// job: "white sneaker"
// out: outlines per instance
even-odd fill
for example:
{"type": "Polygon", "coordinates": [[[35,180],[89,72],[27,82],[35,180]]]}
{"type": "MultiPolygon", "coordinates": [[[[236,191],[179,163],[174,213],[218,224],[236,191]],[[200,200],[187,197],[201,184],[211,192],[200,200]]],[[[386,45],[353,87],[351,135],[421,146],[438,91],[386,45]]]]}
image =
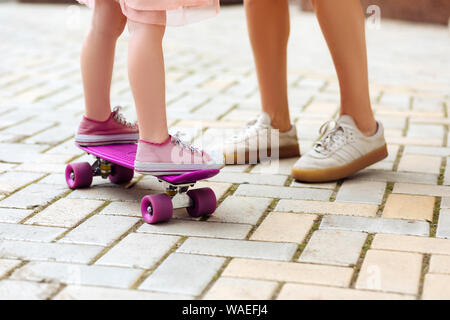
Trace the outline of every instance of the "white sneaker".
{"type": "Polygon", "coordinates": [[[297,137],[297,131],[294,124],[289,131],[281,133],[276,129],[271,126],[271,120],[268,114],[263,112],[259,117],[248,122],[242,132],[238,135],[225,142],[223,151],[226,160],[226,164],[241,164],[256,163],[265,160],[283,158],[296,157],[300,157],[300,150],[297,137]]]}
{"type": "Polygon", "coordinates": [[[382,160],[388,156],[386,142],[384,138],[384,130],[381,123],[377,122],[378,126],[377,131],[373,136],[367,137],[362,134],[357,127],[352,117],[343,114],[336,122],[332,121],[328,121],[321,127],[320,131],[322,138],[316,144],[313,149],[297,161],[292,170],[292,177],[300,181],[309,182],[323,182],[337,180],[347,177],[373,164],[382,160]],[[330,128],[330,123],[335,123],[334,127],[330,128]]]}

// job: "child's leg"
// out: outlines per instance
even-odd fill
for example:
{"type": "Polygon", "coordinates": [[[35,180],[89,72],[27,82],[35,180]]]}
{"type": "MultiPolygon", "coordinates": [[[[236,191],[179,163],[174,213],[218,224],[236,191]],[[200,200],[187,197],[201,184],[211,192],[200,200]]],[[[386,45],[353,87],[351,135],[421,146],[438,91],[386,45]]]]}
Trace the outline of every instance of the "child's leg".
{"type": "Polygon", "coordinates": [[[117,2],[109,0],[96,0],[93,15],[92,24],[83,46],[81,58],[81,65],[85,99],[86,113],[86,117],[93,120],[102,121],[107,120],[111,112],[110,101],[110,90],[114,60],[114,55],[117,38],[121,35],[126,24],[126,18],[122,13],[120,6],[117,2]]]}
{"type": "Polygon", "coordinates": [[[167,140],[169,136],[168,131],[166,113],[165,88],[165,77],[164,60],[162,46],[162,41],[165,31],[165,26],[146,24],[130,21],[128,21],[130,31],[129,48],[129,78],[131,87],[135,101],[141,139],[155,143],[161,143],[167,140]]]}

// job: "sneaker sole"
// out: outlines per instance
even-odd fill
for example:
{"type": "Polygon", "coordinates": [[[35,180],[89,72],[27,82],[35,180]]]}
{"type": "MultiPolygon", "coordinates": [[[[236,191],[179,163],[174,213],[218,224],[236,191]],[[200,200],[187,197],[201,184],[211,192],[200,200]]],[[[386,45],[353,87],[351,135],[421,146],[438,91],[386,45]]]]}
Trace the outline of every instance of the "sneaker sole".
{"type": "Polygon", "coordinates": [[[83,135],[77,134],[75,137],[75,142],[82,146],[91,146],[111,144],[121,144],[136,143],[139,138],[139,134],[128,134],[106,135],[83,135]]]}
{"type": "Polygon", "coordinates": [[[361,157],[346,165],[338,167],[333,168],[321,169],[302,169],[292,168],[292,177],[298,181],[309,182],[326,182],[338,180],[348,177],[361,170],[384,159],[388,156],[387,146],[386,145],[373,151],[361,157]]]}
{"type": "MultiPolygon", "coordinates": [[[[293,145],[289,146],[281,147],[279,149],[278,159],[291,158],[296,157],[300,157],[300,147],[297,143],[297,145],[293,145]]],[[[232,154],[228,154],[224,155],[225,159],[227,165],[248,164],[250,163],[250,152],[246,151],[245,156],[244,163],[241,154],[239,158],[237,151],[232,154]]],[[[256,155],[256,163],[261,162],[261,160],[265,161],[270,160],[278,160],[271,158],[271,149],[267,149],[267,156],[263,158],[260,157],[259,152],[255,155],[255,152],[251,152],[252,160],[251,164],[255,163],[255,157],[256,155]]]]}
{"type": "Polygon", "coordinates": [[[220,169],[224,168],[222,164],[203,165],[189,164],[184,165],[169,163],[145,163],[135,162],[135,171],[142,174],[155,175],[176,175],[183,174],[188,172],[205,170],[212,169],[220,169]]]}

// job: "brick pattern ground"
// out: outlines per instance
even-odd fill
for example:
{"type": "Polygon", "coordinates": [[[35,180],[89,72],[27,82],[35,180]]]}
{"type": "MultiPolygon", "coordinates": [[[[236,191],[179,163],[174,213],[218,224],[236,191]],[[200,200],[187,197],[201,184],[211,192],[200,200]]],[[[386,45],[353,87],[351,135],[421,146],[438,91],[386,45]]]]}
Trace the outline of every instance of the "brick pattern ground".
{"type": "MultiPolygon", "coordinates": [[[[160,187],[152,177],[137,176],[129,186],[113,186],[97,178],[92,189],[71,191],[65,185],[63,171],[67,163],[90,159],[73,145],[74,130],[84,110],[78,59],[82,38],[89,24],[90,10],[81,7],[62,5],[26,5],[7,2],[0,4],[1,38],[0,65],[0,298],[63,299],[107,298],[116,299],[417,299],[450,298],[450,122],[449,33],[446,27],[382,21],[380,30],[368,29],[372,100],[376,116],[385,124],[390,157],[347,180],[335,183],[305,184],[292,181],[289,175],[294,159],[283,160],[275,165],[247,165],[226,167],[220,175],[199,185],[212,187],[220,199],[215,216],[197,221],[178,211],[171,223],[155,226],[145,225],[139,215],[139,201],[142,196],[160,187]]],[[[226,7],[217,19],[183,28],[168,29],[166,39],[168,117],[172,130],[183,130],[196,144],[216,145],[259,111],[258,92],[242,7],[226,7]]],[[[289,85],[292,117],[298,127],[302,152],[309,150],[322,122],[337,114],[339,101],[338,88],[331,62],[314,16],[300,12],[293,6],[290,50],[289,85]]],[[[128,118],[135,118],[132,96],[128,87],[126,67],[127,34],[118,43],[112,95],[113,103],[123,105],[128,118]]]]}

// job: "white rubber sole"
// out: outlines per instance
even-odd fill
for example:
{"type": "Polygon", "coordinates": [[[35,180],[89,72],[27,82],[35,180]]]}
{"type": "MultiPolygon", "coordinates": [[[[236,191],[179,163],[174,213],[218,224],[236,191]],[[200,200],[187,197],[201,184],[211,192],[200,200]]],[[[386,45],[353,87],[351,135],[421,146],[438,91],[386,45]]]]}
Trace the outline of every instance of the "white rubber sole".
{"type": "Polygon", "coordinates": [[[126,134],[104,135],[88,135],[76,134],[75,141],[79,144],[83,146],[90,146],[102,144],[117,144],[136,143],[139,138],[139,134],[126,134]]]}
{"type": "Polygon", "coordinates": [[[139,173],[145,174],[158,175],[176,175],[194,171],[213,169],[222,169],[224,166],[224,164],[184,164],[162,163],[151,163],[139,162],[135,161],[135,171],[139,173]]]}

